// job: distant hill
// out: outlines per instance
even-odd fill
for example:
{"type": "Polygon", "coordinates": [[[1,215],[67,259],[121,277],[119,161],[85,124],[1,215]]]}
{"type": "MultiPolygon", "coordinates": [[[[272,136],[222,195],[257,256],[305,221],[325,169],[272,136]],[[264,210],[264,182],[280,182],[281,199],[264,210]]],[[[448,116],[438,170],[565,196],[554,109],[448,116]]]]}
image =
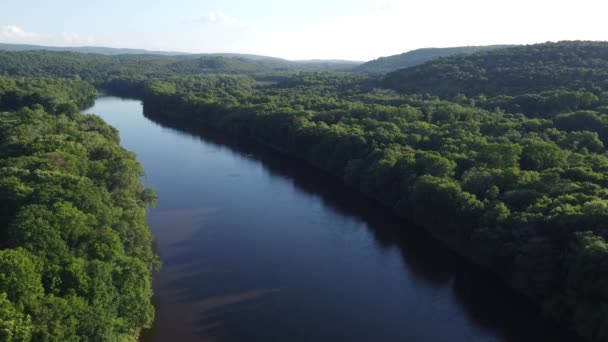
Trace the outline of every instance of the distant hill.
{"type": "Polygon", "coordinates": [[[459,54],[470,54],[481,51],[498,49],[502,48],[513,47],[513,45],[491,45],[489,46],[468,46],[460,47],[438,48],[425,48],[413,50],[402,54],[379,58],[362,64],[355,68],[354,71],[367,72],[387,72],[419,65],[432,60],[442,57],[459,54]]]}
{"type": "Polygon", "coordinates": [[[444,97],[450,97],[460,94],[471,96],[482,94],[489,96],[527,94],[558,89],[577,90],[581,88],[590,89],[594,88],[608,89],[608,42],[565,41],[567,42],[535,44],[480,52],[468,55],[458,55],[442,58],[420,65],[392,72],[384,76],[383,86],[404,93],[427,93],[444,97]]]}
{"type": "Polygon", "coordinates": [[[325,60],[316,59],[312,60],[302,60],[292,61],[301,68],[310,69],[328,70],[335,71],[352,71],[353,68],[363,63],[359,61],[337,60],[325,60]]]}
{"type": "Polygon", "coordinates": [[[240,58],[248,60],[256,61],[275,62],[290,62],[287,60],[282,58],[260,55],[251,54],[229,53],[210,53],[206,54],[199,54],[189,55],[192,56],[203,57],[210,56],[230,58],[240,58]]]}
{"type": "Polygon", "coordinates": [[[238,61],[245,62],[254,62],[254,64],[246,67],[241,65],[234,71],[243,71],[243,69],[250,69],[262,66],[263,68],[278,69],[284,68],[289,69],[320,70],[345,71],[349,70],[363,62],[355,61],[333,60],[310,60],[292,61],[276,57],[250,54],[228,53],[205,53],[199,54],[168,51],[153,51],[141,49],[98,47],[87,46],[79,47],[62,47],[35,45],[0,43],[0,51],[18,52],[29,51],[76,52],[74,53],[94,54],[111,56],[130,55],[166,56],[177,57],[180,62],[184,64],[189,64],[190,69],[196,63],[191,61],[190,62],[184,61],[196,59],[209,61],[219,57],[233,60],[232,62],[238,61]]]}
{"type": "Polygon", "coordinates": [[[0,50],[7,51],[30,51],[34,50],[57,51],[62,51],[84,53],[89,53],[107,55],[122,55],[126,54],[143,55],[164,55],[168,56],[185,55],[187,54],[180,52],[158,51],[152,51],[141,49],[120,48],[98,47],[91,46],[73,47],[58,47],[37,45],[17,44],[0,43],[0,50]]]}
{"type": "Polygon", "coordinates": [[[133,54],[111,55],[62,51],[31,50],[27,51],[0,51],[0,75],[21,76],[71,77],[78,76],[82,79],[95,84],[107,79],[122,77],[129,77],[133,75],[154,76],[211,74],[242,74],[255,75],[266,80],[272,75],[276,76],[286,73],[305,71],[315,72],[330,71],[344,71],[352,69],[353,63],[332,61],[296,62],[272,57],[232,54],[215,54],[167,56],[148,54],[133,54]]]}

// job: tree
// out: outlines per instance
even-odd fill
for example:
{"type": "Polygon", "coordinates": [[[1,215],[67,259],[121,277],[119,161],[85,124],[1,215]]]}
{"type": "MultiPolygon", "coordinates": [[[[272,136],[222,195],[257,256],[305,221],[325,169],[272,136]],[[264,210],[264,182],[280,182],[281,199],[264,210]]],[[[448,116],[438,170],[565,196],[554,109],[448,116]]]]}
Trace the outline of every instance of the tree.
{"type": "Polygon", "coordinates": [[[21,307],[37,301],[43,296],[44,292],[41,279],[41,266],[38,259],[23,248],[9,249],[0,251],[0,268],[2,271],[0,274],[0,294],[4,293],[7,299],[21,307]]]}

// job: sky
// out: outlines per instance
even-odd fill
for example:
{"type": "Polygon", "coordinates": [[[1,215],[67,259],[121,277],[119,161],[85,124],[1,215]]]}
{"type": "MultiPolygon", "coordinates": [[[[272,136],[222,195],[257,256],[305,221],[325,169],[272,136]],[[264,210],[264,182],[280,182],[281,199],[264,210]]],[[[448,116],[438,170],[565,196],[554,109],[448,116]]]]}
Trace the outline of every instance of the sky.
{"type": "Polygon", "coordinates": [[[608,40],[608,28],[605,24],[608,0],[507,0],[503,1],[485,0],[306,0],[302,1],[278,0],[110,0],[99,1],[67,0],[0,0],[0,42],[62,46],[103,46],[200,53],[226,52],[258,54],[293,59],[339,59],[364,61],[426,47],[445,47],[471,45],[510,44],[527,44],[566,40],[608,40]]]}

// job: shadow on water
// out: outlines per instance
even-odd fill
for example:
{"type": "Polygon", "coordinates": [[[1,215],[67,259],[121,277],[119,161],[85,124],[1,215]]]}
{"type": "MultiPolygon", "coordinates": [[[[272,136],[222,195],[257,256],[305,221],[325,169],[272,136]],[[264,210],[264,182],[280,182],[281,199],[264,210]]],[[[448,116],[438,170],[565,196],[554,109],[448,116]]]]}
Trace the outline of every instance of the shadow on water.
{"type": "MultiPolygon", "coordinates": [[[[322,201],[323,205],[345,216],[353,217],[364,222],[373,234],[376,243],[382,250],[398,252],[405,268],[427,287],[441,289],[450,288],[456,300],[476,329],[487,332],[482,339],[455,337],[444,340],[554,341],[580,341],[577,337],[541,317],[538,307],[525,298],[509,289],[495,276],[478,268],[449,250],[421,229],[391,215],[389,210],[355,192],[340,185],[331,177],[302,162],[278,154],[254,143],[246,142],[211,131],[146,113],[146,117],[157,124],[200,139],[209,144],[225,147],[242,156],[260,161],[263,168],[275,175],[281,176],[299,190],[322,201]]],[[[202,246],[188,242],[201,238],[194,236],[173,245],[177,252],[167,253],[165,263],[180,265],[179,270],[173,273],[162,286],[167,289],[179,289],[177,295],[182,301],[189,302],[198,320],[195,324],[198,337],[207,340],[272,340],[279,336],[289,336],[296,340],[310,340],[310,330],[322,325],[324,316],[314,317],[309,312],[285,311],[279,302],[290,303],[290,299],[275,286],[272,276],[250,274],[246,277],[257,277],[256,283],[269,285],[251,289],[238,274],[207,271],[206,259],[192,258],[202,246]],[[289,324],[277,325],[266,320],[272,316],[290,315],[289,324]],[[257,317],[261,305],[268,314],[257,317]]],[[[355,322],[352,327],[336,326],[328,331],[317,331],[314,335],[329,340],[395,340],[394,335],[373,331],[365,335],[359,330],[349,333],[356,324],[365,326],[366,322],[355,322]]],[[[206,213],[196,213],[197,225],[206,219],[206,213]]],[[[349,317],[349,308],[335,313],[349,317]]],[[[246,260],[251,266],[255,269],[256,260],[246,260]]],[[[157,335],[153,340],[163,339],[170,336],[157,335]]],[[[408,340],[416,340],[417,335],[413,332],[408,340]]],[[[230,251],[225,251],[225,258],[231,259],[230,251]]],[[[445,328],[428,326],[424,329],[441,329],[445,328]]],[[[338,302],[335,306],[349,304],[338,302]]]]}

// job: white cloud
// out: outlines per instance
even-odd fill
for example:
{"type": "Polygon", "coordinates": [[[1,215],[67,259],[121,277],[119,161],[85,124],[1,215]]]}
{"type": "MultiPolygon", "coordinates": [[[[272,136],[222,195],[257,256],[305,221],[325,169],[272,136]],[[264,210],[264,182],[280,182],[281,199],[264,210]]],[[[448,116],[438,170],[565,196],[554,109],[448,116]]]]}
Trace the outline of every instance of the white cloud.
{"type": "Polygon", "coordinates": [[[211,11],[196,21],[199,22],[209,24],[215,24],[229,26],[240,26],[239,21],[235,18],[227,15],[220,11],[211,11]]]}
{"type": "Polygon", "coordinates": [[[3,38],[11,40],[23,40],[36,38],[40,36],[38,33],[33,32],[29,32],[17,26],[13,25],[7,25],[2,27],[0,34],[3,38]]]}
{"type": "Polygon", "coordinates": [[[94,43],[94,40],[92,36],[83,36],[77,33],[71,32],[63,32],[61,36],[62,38],[62,42],[68,44],[89,44],[89,45],[94,43]]]}

